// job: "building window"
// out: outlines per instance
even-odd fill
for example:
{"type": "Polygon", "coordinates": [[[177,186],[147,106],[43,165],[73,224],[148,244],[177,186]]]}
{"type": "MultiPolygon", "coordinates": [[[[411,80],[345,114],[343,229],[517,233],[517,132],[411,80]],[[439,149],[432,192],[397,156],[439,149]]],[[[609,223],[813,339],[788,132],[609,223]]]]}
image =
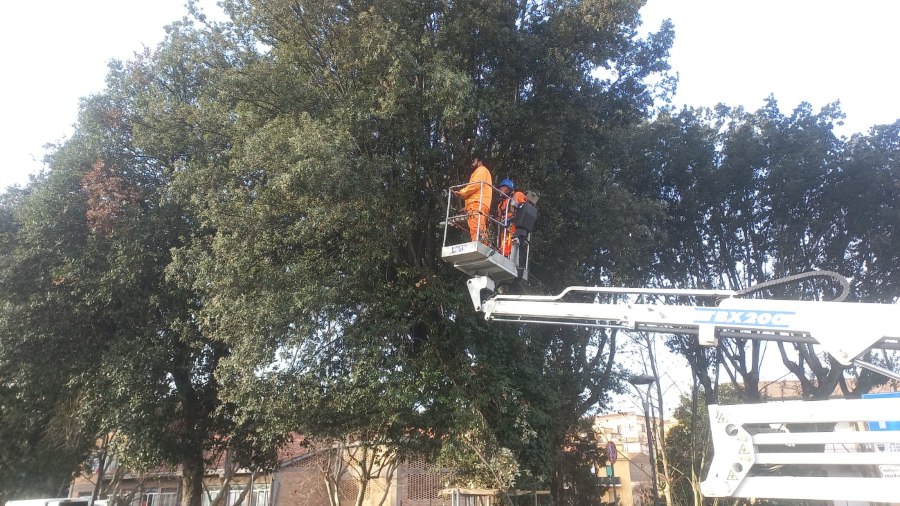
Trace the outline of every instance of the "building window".
{"type": "MultiPolygon", "coordinates": [[[[241,495],[243,491],[243,486],[239,487],[235,487],[230,489],[228,498],[226,506],[232,506],[237,505],[241,495]]],[[[246,505],[247,501],[243,501],[239,504],[246,505]]]]}
{"type": "Polygon", "coordinates": [[[220,487],[206,487],[203,492],[202,502],[202,506],[211,506],[214,501],[218,495],[220,491],[220,487]]]}
{"type": "Polygon", "coordinates": [[[159,500],[159,491],[156,489],[149,489],[142,494],[140,501],[140,506],[158,506],[159,500]]]}
{"type": "MultiPolygon", "coordinates": [[[[254,484],[253,489],[240,503],[241,506],[268,506],[270,489],[268,484],[254,484]]],[[[244,484],[236,484],[229,489],[228,497],[223,506],[236,506],[245,486],[244,484]]],[[[219,494],[221,489],[218,487],[209,487],[204,490],[202,502],[202,506],[211,506],[219,494]]],[[[176,506],[174,505],[164,505],[167,506],[176,506]]]]}
{"type": "Polygon", "coordinates": [[[177,506],[177,490],[174,488],[164,488],[162,489],[150,489],[143,494],[141,498],[141,506],[177,506]]]}
{"type": "Polygon", "coordinates": [[[269,484],[255,484],[252,493],[252,497],[251,506],[268,506],[269,502],[269,484]]]}
{"type": "Polygon", "coordinates": [[[177,493],[177,489],[173,488],[163,488],[160,494],[160,500],[158,506],[177,506],[178,502],[177,493]]]}

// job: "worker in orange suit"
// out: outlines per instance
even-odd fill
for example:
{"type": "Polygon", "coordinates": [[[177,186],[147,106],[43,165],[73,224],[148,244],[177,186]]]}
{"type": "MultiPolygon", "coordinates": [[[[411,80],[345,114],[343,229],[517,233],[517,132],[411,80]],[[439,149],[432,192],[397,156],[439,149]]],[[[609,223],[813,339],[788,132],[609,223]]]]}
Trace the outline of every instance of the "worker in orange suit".
{"type": "Polygon", "coordinates": [[[488,244],[487,218],[493,197],[492,182],[492,177],[489,171],[480,158],[475,158],[471,164],[473,171],[467,185],[458,191],[458,195],[464,199],[468,226],[472,242],[480,239],[482,243],[488,244]]]}
{"type": "Polygon", "coordinates": [[[501,198],[497,206],[497,216],[498,220],[504,227],[502,230],[500,246],[503,255],[509,257],[511,252],[512,240],[516,231],[514,220],[516,210],[521,204],[525,203],[527,199],[524,193],[516,190],[515,183],[509,179],[503,179],[499,185],[499,190],[506,196],[501,198]]]}

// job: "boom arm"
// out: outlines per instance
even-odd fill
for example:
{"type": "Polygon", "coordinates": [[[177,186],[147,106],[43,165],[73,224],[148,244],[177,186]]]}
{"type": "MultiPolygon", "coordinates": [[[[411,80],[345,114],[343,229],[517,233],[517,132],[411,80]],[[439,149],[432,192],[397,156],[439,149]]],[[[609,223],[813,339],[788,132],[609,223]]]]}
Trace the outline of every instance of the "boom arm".
{"type": "MultiPolygon", "coordinates": [[[[819,344],[840,363],[846,365],[856,364],[885,373],[882,368],[860,361],[858,357],[871,347],[900,349],[900,304],[889,304],[751,299],[737,298],[734,291],[587,287],[571,287],[555,296],[496,295],[484,297],[485,292],[493,292],[493,282],[484,276],[469,279],[468,285],[476,310],[482,311],[488,321],[505,321],[605,327],[639,331],[697,335],[700,344],[713,347],[719,338],[758,339],[819,344]],[[718,305],[650,303],[599,303],[601,296],[648,295],[706,299],[712,304],[719,299],[718,305]],[[577,293],[593,295],[594,302],[566,302],[566,298],[577,293]]],[[[897,380],[900,376],[888,371],[897,380]]]]}

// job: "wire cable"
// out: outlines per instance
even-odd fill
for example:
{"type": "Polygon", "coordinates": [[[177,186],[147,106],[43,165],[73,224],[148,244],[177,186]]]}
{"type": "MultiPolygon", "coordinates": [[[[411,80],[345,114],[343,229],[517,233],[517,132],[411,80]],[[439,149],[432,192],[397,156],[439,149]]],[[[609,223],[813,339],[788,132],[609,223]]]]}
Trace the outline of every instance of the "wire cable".
{"type": "Polygon", "coordinates": [[[840,274],[833,271],[822,270],[820,271],[810,271],[756,284],[746,289],[736,291],[735,296],[740,297],[775,286],[797,282],[809,278],[829,278],[835,281],[841,285],[841,293],[832,301],[837,302],[841,302],[845,300],[849,294],[850,290],[850,285],[848,280],[840,274]]]}

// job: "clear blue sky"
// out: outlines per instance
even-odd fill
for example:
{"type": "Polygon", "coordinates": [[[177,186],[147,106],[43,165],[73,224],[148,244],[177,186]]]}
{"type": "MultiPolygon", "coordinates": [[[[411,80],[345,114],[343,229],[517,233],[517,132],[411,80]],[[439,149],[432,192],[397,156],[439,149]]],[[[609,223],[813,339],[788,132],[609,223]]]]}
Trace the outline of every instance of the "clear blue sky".
{"type": "MultiPolygon", "coordinates": [[[[654,30],[664,18],[673,18],[677,36],[670,61],[681,78],[675,103],[708,107],[720,102],[756,110],[772,92],[784,111],[790,111],[803,99],[818,108],[839,98],[848,117],[840,133],[847,135],[900,118],[900,100],[898,96],[900,32],[895,25],[900,19],[900,0],[649,0],[642,13],[646,25],[654,30]]],[[[42,2],[14,2],[5,7],[5,27],[0,33],[0,54],[5,65],[0,128],[0,188],[27,181],[27,175],[40,170],[44,144],[59,141],[72,133],[80,98],[103,89],[107,62],[113,58],[126,59],[145,46],[154,47],[164,36],[163,26],[185,15],[183,0],[83,0],[51,0],[42,2]]]]}

